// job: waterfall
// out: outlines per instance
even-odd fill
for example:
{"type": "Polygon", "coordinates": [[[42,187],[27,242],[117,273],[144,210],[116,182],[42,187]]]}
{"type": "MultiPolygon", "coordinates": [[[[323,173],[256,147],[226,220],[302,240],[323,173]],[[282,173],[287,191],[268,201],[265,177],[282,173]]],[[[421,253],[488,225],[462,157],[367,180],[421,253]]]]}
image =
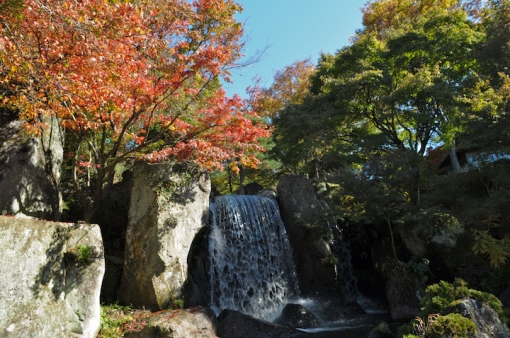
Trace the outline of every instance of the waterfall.
{"type": "Polygon", "coordinates": [[[339,276],[341,276],[341,280],[347,300],[360,302],[364,299],[357,287],[357,280],[354,275],[351,260],[351,254],[349,249],[344,240],[342,231],[335,222],[334,225],[330,227],[333,233],[334,241],[331,246],[331,250],[338,259],[338,263],[336,264],[339,276]]]}
{"type": "Polygon", "coordinates": [[[210,297],[211,307],[217,314],[223,309],[233,309],[258,318],[269,320],[276,316],[279,310],[288,302],[290,298],[298,295],[298,285],[295,266],[293,262],[291,250],[275,199],[261,196],[235,196],[218,196],[211,205],[212,218],[210,226],[209,241],[210,267],[209,273],[211,290],[210,297]]]}

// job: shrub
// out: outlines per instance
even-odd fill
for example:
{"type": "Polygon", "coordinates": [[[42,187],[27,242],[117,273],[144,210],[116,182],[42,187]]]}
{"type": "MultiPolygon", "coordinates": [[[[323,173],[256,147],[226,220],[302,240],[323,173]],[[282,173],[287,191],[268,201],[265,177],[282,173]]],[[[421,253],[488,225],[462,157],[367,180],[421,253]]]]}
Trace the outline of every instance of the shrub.
{"type": "Polygon", "coordinates": [[[430,325],[427,331],[427,337],[434,338],[450,337],[455,338],[461,338],[468,337],[469,333],[473,332],[477,329],[475,323],[471,320],[462,316],[461,314],[455,313],[450,313],[444,316],[438,316],[434,322],[430,325]]]}
{"type": "Polygon", "coordinates": [[[399,335],[408,338],[440,338],[445,337],[460,338],[467,337],[476,330],[476,326],[474,322],[468,318],[464,317],[460,314],[452,312],[457,304],[464,298],[470,298],[481,302],[490,307],[497,312],[502,321],[506,320],[501,303],[498,298],[491,294],[467,288],[467,283],[460,279],[456,279],[453,284],[443,281],[436,284],[429,285],[426,289],[426,296],[422,298],[421,302],[423,306],[422,311],[422,315],[426,320],[419,317],[407,324],[399,328],[399,335]]]}
{"type": "Polygon", "coordinates": [[[453,284],[444,281],[431,285],[426,288],[426,296],[422,299],[423,311],[424,314],[437,313],[444,315],[451,311],[452,307],[458,304],[458,301],[464,298],[470,298],[481,302],[495,310],[500,317],[504,316],[501,303],[497,297],[491,294],[467,288],[467,283],[460,279],[456,279],[453,284]]]}

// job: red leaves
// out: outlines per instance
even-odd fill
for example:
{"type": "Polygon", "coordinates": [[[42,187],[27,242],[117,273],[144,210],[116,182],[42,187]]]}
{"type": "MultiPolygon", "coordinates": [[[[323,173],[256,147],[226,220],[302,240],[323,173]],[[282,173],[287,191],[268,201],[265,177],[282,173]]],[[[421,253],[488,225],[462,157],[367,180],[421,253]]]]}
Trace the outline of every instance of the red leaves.
{"type": "Polygon", "coordinates": [[[228,75],[228,71],[240,56],[242,27],[233,16],[241,8],[230,0],[198,0],[191,3],[185,0],[119,1],[89,0],[26,0],[20,17],[0,14],[0,87],[6,95],[0,98],[0,104],[7,105],[19,110],[29,129],[36,129],[40,114],[54,114],[60,118],[64,127],[74,131],[77,138],[74,153],[78,159],[87,151],[88,162],[78,162],[76,166],[108,171],[121,161],[135,156],[158,162],[172,156],[182,159],[191,159],[208,168],[219,168],[226,159],[237,158],[245,165],[257,163],[248,153],[262,150],[258,144],[258,138],[268,136],[268,132],[255,114],[247,109],[239,97],[227,98],[217,79],[228,75]]]}

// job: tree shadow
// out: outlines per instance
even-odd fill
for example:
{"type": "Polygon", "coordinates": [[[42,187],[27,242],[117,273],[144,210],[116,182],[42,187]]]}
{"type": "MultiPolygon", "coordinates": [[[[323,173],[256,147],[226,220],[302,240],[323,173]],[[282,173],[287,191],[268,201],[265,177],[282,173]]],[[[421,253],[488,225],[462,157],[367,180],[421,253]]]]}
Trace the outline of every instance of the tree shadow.
{"type": "Polygon", "coordinates": [[[21,214],[33,217],[56,220],[60,217],[60,202],[58,178],[54,174],[53,164],[60,165],[52,162],[54,155],[50,145],[59,137],[53,130],[53,124],[57,123],[53,121],[49,132],[45,132],[45,136],[38,138],[25,135],[22,124],[17,118],[17,113],[0,107],[0,190],[3,194],[0,198],[0,210],[14,215],[21,214]]]}
{"type": "Polygon", "coordinates": [[[56,227],[53,233],[51,242],[46,252],[47,261],[45,265],[41,266],[38,274],[31,289],[35,298],[39,298],[44,290],[49,287],[53,296],[54,300],[59,300],[64,292],[66,291],[66,273],[64,255],[64,250],[66,243],[70,236],[69,230],[63,227],[56,227]]]}

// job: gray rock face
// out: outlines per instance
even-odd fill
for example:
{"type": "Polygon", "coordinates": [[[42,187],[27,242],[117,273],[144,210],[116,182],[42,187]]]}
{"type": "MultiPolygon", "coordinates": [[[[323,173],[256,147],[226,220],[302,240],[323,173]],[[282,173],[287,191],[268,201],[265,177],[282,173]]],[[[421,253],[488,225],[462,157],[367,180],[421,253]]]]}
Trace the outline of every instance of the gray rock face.
{"type": "Polygon", "coordinates": [[[118,298],[120,302],[154,310],[166,309],[182,297],[183,286],[188,276],[187,256],[193,239],[202,227],[207,225],[209,210],[210,181],[207,174],[192,168],[168,163],[150,164],[143,162],[136,162],[133,172],[133,183],[126,237],[126,246],[122,282],[118,292],[118,298]],[[195,170],[194,174],[189,172],[195,170]]]}
{"type": "Polygon", "coordinates": [[[0,212],[6,214],[55,220],[60,219],[61,209],[61,197],[59,185],[60,179],[60,168],[63,158],[63,135],[57,118],[47,118],[48,128],[42,132],[41,137],[29,137],[23,134],[22,124],[14,113],[0,110],[0,114],[5,114],[0,121],[0,192],[0,212]]]}
{"type": "Polygon", "coordinates": [[[510,332],[506,326],[501,322],[498,315],[494,310],[480,302],[473,299],[466,298],[460,301],[460,302],[456,307],[455,311],[467,318],[471,319],[475,323],[477,328],[474,334],[470,335],[471,338],[485,338],[489,337],[494,338],[505,338],[510,337],[510,332]]]}
{"type": "Polygon", "coordinates": [[[324,231],[329,231],[329,227],[322,217],[323,211],[313,187],[305,177],[293,175],[289,175],[282,178],[277,187],[281,215],[294,253],[300,288],[303,293],[328,292],[338,292],[341,288],[338,280],[336,266],[326,264],[326,259],[332,254],[329,245],[322,237],[324,231]]]}
{"type": "Polygon", "coordinates": [[[104,261],[101,234],[98,225],[57,223],[0,216],[0,246],[2,250],[2,264],[0,264],[0,336],[11,338],[45,338],[49,337],[62,338],[76,337],[95,338],[100,328],[100,307],[99,298],[104,269],[104,261]]]}
{"type": "Polygon", "coordinates": [[[140,332],[127,335],[126,338],[188,338],[192,337],[199,338],[217,338],[216,331],[218,325],[218,321],[214,313],[211,309],[207,308],[196,307],[183,310],[165,311],[152,316],[148,321],[144,329],[140,332]]]}

